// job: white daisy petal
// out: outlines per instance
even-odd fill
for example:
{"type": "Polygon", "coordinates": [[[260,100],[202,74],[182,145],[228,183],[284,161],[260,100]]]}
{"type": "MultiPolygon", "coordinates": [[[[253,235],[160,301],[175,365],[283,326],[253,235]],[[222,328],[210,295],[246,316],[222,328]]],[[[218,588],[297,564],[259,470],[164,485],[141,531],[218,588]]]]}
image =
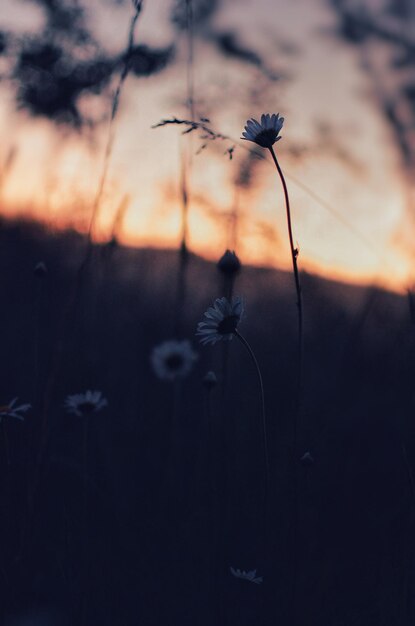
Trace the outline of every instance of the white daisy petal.
{"type": "Polygon", "coordinates": [[[262,129],[263,131],[263,126],[256,120],[252,120],[251,128],[250,128],[253,133],[261,132],[262,129]]]}
{"type": "Polygon", "coordinates": [[[31,409],[31,405],[26,403],[19,406],[15,406],[19,398],[15,397],[7,404],[0,407],[0,422],[2,418],[12,418],[17,419],[24,422],[24,418],[21,414],[26,412],[31,409]]]}
{"type": "MultiPolygon", "coordinates": [[[[194,362],[198,359],[198,355],[193,349],[190,342],[187,340],[180,341],[176,340],[168,340],[153,348],[150,359],[155,373],[161,380],[167,380],[172,381],[177,379],[186,377],[190,373],[193,368],[194,362]]],[[[209,319],[206,321],[202,322],[207,328],[201,332],[205,333],[209,327],[214,329],[216,323],[214,319],[209,319]]]]}
{"type": "Polygon", "coordinates": [[[230,567],[230,570],[233,576],[240,579],[247,580],[256,584],[260,584],[264,581],[262,576],[258,577],[256,575],[256,570],[249,571],[247,572],[243,570],[237,569],[230,567]]]}
{"type": "Polygon", "coordinates": [[[222,315],[221,311],[211,308],[205,313],[205,317],[212,320],[217,321],[221,319],[222,315]]]}
{"type": "Polygon", "coordinates": [[[101,391],[95,391],[87,390],[84,394],[75,394],[67,396],[64,402],[64,407],[68,413],[70,413],[79,417],[86,417],[94,413],[98,412],[103,408],[108,405],[106,398],[104,398],[101,391]]]}
{"type": "Polygon", "coordinates": [[[207,311],[204,315],[205,319],[198,323],[196,334],[199,338],[200,342],[204,345],[211,343],[214,344],[221,340],[231,340],[233,337],[244,311],[243,302],[240,297],[235,297],[230,302],[227,298],[223,297],[215,300],[213,308],[215,314],[211,313],[213,307],[209,307],[207,311]]]}
{"type": "Polygon", "coordinates": [[[243,139],[256,143],[262,147],[267,148],[271,148],[274,143],[280,139],[279,134],[284,122],[284,117],[279,117],[279,113],[275,114],[261,114],[261,124],[253,118],[247,121],[242,134],[243,139]]]}

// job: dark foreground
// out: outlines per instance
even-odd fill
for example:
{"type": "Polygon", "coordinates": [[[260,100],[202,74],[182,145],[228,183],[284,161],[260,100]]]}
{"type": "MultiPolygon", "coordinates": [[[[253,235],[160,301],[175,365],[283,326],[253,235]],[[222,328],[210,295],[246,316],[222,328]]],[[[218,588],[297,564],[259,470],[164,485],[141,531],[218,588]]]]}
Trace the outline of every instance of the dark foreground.
{"type": "Polygon", "coordinates": [[[265,531],[263,516],[264,477],[259,422],[259,389],[252,364],[239,342],[231,341],[226,375],[223,343],[210,348],[199,347],[193,333],[207,306],[224,291],[215,266],[195,257],[188,258],[185,296],[177,300],[178,253],[110,247],[95,247],[82,273],[78,271],[86,244],[76,235],[47,236],[38,226],[1,224],[0,237],[1,348],[0,405],[15,397],[34,406],[23,422],[7,418],[0,424],[0,550],[0,622],[5,625],[196,626],[413,626],[415,620],[415,493],[411,489],[411,466],[415,467],[414,365],[415,331],[406,299],[374,289],[345,286],[302,275],[305,315],[305,385],[296,455],[292,458],[292,427],[296,401],[296,314],[292,276],[275,271],[245,268],[237,279],[235,293],[245,297],[247,315],[239,327],[256,352],[264,379],[271,470],[270,491],[265,531]],[[192,373],[180,386],[157,379],[148,361],[153,346],[178,334],[192,340],[200,356],[192,373]],[[65,396],[90,389],[101,389],[109,406],[86,421],[64,413],[65,396]],[[202,378],[212,368],[220,383],[211,393],[209,410],[202,378]],[[257,571],[261,585],[232,576],[230,567],[257,571]],[[40,261],[46,262],[48,274],[34,276],[33,268],[40,261]],[[312,465],[299,462],[306,450],[314,457],[312,465]]]}

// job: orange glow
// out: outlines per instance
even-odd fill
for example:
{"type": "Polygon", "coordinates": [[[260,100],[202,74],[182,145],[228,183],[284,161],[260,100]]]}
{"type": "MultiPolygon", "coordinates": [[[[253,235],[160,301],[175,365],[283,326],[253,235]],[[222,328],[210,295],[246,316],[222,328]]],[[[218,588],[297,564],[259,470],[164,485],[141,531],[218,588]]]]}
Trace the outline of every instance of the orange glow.
{"type": "MultiPolygon", "coordinates": [[[[406,229],[405,194],[394,148],[387,145],[386,128],[372,103],[358,95],[367,85],[353,54],[345,47],[308,35],[314,29],[330,24],[330,13],[320,5],[317,11],[304,11],[304,0],[296,8],[286,6],[286,28],[307,51],[299,59],[284,59],[297,77],[291,84],[277,82],[265,88],[259,111],[245,105],[244,94],[261,82],[255,71],[244,72],[234,63],[218,65],[218,58],[201,42],[195,53],[195,89],[202,103],[199,112],[211,116],[213,127],[235,139],[236,149],[232,162],[224,153],[228,144],[216,142],[197,155],[201,142],[196,133],[182,137],[180,127],[152,128],[160,119],[182,114],[186,82],[184,59],[161,76],[145,80],[128,79],[122,95],[108,177],[93,234],[99,242],[110,238],[120,205],[127,196],[125,213],[116,228],[119,240],[127,245],[175,247],[179,242],[181,228],[180,171],[183,152],[192,154],[192,165],[188,175],[189,211],[189,246],[194,252],[215,260],[234,242],[229,219],[238,199],[237,251],[243,262],[291,269],[281,186],[265,151],[263,162],[255,167],[250,187],[236,191],[234,181],[252,143],[238,141],[247,116],[258,117],[262,111],[279,112],[286,118],[281,141],[277,145],[290,192],[293,211],[294,236],[300,247],[299,268],[344,281],[360,283],[374,282],[402,292],[414,280],[411,254],[399,244],[397,233],[406,229]],[[331,124],[336,130],[333,148],[323,146],[315,131],[315,120],[331,124]]],[[[14,111],[10,98],[0,105],[0,131],[5,139],[1,162],[10,146],[18,148],[15,162],[0,188],[2,213],[11,216],[23,214],[57,228],[73,227],[86,233],[101,172],[107,132],[105,124],[94,136],[94,145],[78,134],[60,134],[47,121],[31,120],[14,111]]],[[[271,26],[262,18],[268,14],[246,5],[247,14],[238,18],[260,51],[264,48],[271,26]]],[[[140,34],[146,41],[159,17],[154,7],[145,17],[140,34]]],[[[111,14],[105,11],[97,29],[108,37],[111,14]]],[[[129,13],[118,10],[117,17],[125,31],[129,13]]],[[[224,27],[236,17],[225,12],[222,18],[224,27]]],[[[156,31],[163,36],[162,26],[156,31]]]]}

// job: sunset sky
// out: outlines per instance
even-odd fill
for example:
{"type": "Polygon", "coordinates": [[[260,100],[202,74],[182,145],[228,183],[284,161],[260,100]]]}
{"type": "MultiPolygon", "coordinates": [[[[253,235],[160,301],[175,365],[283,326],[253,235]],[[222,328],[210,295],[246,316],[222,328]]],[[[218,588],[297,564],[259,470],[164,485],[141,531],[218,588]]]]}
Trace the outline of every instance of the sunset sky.
{"type": "MultiPolygon", "coordinates": [[[[136,42],[155,46],[178,45],[174,62],[162,72],[150,78],[127,77],[115,123],[115,141],[101,210],[95,233],[98,239],[109,238],[118,206],[125,199],[126,211],[119,234],[122,242],[135,245],[176,246],[180,236],[180,175],[183,154],[192,154],[188,180],[190,201],[189,244],[192,251],[216,259],[231,244],[228,214],[238,205],[237,251],[243,262],[290,268],[282,190],[267,152],[253,169],[250,187],[236,191],[235,180],[253,145],[239,140],[247,117],[259,118],[262,112],[278,112],[286,118],[278,148],[280,163],[287,176],[293,211],[294,235],[300,247],[299,265],[302,269],[350,281],[382,283],[400,291],[413,282],[412,258],[400,239],[407,226],[407,184],[400,168],[399,156],[372,93],[357,51],[335,36],[336,17],[327,2],[318,0],[224,0],[214,18],[215,29],[235,32],[244,44],[259,53],[265,61],[265,73],[273,73],[280,78],[271,82],[261,69],[220,55],[208,38],[195,37],[194,70],[196,118],[209,118],[212,129],[232,138],[230,142],[216,141],[197,154],[202,142],[196,132],[182,137],[180,126],[152,128],[161,118],[186,117],[186,40],[174,31],[169,19],[172,2],[165,0],[147,0],[137,25],[136,42]],[[234,143],[236,147],[232,161],[224,152],[234,143]]],[[[1,159],[3,164],[12,149],[16,156],[0,188],[2,214],[35,216],[54,227],[69,226],[86,229],[102,167],[108,125],[104,122],[94,131],[77,132],[56,128],[52,122],[17,111],[10,82],[2,82],[0,103],[1,159]]],[[[125,49],[132,8],[128,1],[116,6],[104,0],[91,0],[88,5],[88,24],[106,51],[113,53],[125,49]]],[[[33,33],[43,25],[41,8],[23,0],[2,0],[2,29],[33,33]]],[[[82,105],[103,118],[111,108],[110,97],[88,98],[82,105]]]]}

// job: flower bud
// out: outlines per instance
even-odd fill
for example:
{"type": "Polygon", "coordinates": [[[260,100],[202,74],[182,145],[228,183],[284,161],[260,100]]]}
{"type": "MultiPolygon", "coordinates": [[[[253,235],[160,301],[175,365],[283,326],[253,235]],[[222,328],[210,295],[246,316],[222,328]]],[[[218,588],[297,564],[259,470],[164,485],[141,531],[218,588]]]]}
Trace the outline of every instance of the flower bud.
{"type": "Polygon", "coordinates": [[[36,276],[40,278],[44,277],[47,273],[47,269],[46,265],[43,261],[39,261],[35,266],[33,270],[35,276],[36,276]]]}
{"type": "Polygon", "coordinates": [[[203,383],[204,385],[209,391],[213,389],[217,384],[218,383],[216,375],[213,371],[208,371],[204,377],[203,379],[203,383]]]}
{"type": "Polygon", "coordinates": [[[234,251],[227,250],[220,259],[217,264],[219,271],[226,275],[233,275],[239,272],[241,268],[241,264],[239,259],[234,251]]]}
{"type": "Polygon", "coordinates": [[[300,461],[302,465],[307,467],[313,465],[314,463],[314,459],[310,452],[308,451],[301,457],[300,461]]]}

